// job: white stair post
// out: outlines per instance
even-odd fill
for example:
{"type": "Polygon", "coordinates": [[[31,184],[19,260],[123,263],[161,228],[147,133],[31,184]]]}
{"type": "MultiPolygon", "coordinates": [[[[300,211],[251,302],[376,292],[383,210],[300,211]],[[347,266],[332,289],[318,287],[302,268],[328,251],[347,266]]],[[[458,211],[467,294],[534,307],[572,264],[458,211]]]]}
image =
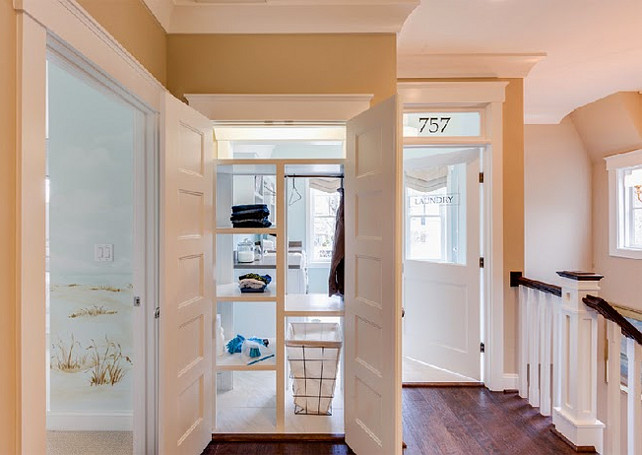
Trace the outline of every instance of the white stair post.
{"type": "Polygon", "coordinates": [[[598,296],[599,282],[603,277],[592,273],[570,272],[557,272],[562,280],[561,310],[559,314],[560,352],[559,373],[555,378],[561,383],[555,385],[561,393],[559,404],[553,410],[553,421],[556,431],[577,447],[594,447],[597,452],[602,453],[604,424],[597,419],[597,324],[598,314],[586,306],[581,299],[588,294],[598,296]]]}

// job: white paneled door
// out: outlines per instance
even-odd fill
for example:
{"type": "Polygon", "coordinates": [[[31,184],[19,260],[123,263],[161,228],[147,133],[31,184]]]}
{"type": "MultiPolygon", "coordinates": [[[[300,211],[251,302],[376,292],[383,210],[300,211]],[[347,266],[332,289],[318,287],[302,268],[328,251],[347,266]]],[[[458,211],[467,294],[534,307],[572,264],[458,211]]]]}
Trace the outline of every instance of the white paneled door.
{"type": "Polygon", "coordinates": [[[213,262],[213,229],[214,153],[211,121],[167,93],[164,105],[162,132],[164,141],[161,159],[161,202],[160,245],[161,249],[160,356],[160,398],[159,403],[160,453],[166,455],[199,455],[211,440],[213,399],[212,362],[213,262]]]}
{"type": "Polygon", "coordinates": [[[403,378],[409,382],[438,382],[444,379],[434,379],[435,375],[443,376],[446,369],[455,381],[481,381],[480,334],[480,185],[479,180],[481,148],[418,148],[404,149],[405,237],[404,289],[403,353],[405,360],[432,366],[424,373],[426,377],[403,378]]]}
{"type": "Polygon", "coordinates": [[[392,97],[357,116],[347,123],[346,197],[345,202],[346,255],[345,298],[345,430],[347,443],[358,455],[393,455],[402,453],[401,424],[401,313],[400,268],[401,214],[399,200],[400,153],[397,136],[398,110],[396,97],[392,97]]]}

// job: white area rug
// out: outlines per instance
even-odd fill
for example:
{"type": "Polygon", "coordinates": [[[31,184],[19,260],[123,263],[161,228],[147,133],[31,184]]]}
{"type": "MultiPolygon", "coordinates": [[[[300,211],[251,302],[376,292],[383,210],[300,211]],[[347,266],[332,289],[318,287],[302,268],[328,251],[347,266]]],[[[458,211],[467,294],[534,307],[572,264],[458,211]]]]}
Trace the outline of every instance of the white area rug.
{"type": "Polygon", "coordinates": [[[86,431],[80,432],[58,431],[47,431],[47,455],[131,455],[133,452],[133,432],[128,432],[86,431]]]}

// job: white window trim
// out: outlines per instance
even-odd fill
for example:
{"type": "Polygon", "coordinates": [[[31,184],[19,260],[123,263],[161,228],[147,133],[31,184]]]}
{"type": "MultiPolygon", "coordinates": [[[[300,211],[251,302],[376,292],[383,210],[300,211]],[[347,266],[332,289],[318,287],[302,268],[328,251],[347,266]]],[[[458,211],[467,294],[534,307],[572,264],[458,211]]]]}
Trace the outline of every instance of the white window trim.
{"type": "Polygon", "coordinates": [[[623,231],[624,227],[621,223],[622,217],[621,211],[623,195],[621,189],[619,171],[620,169],[638,166],[642,166],[642,150],[636,150],[631,152],[610,156],[605,158],[608,173],[609,215],[609,256],[633,259],[642,259],[642,249],[638,249],[620,246],[619,240],[623,237],[624,233],[623,231]]]}

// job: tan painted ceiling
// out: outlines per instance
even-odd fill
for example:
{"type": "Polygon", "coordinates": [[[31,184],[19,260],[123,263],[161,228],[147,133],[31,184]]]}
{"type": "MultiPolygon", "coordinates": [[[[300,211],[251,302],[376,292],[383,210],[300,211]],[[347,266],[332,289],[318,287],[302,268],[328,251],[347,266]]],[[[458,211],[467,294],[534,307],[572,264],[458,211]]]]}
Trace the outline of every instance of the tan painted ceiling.
{"type": "MultiPolygon", "coordinates": [[[[277,8],[288,8],[299,13],[307,8],[329,8],[332,14],[316,15],[325,19],[328,24],[319,24],[316,31],[377,31],[387,32],[400,30],[398,44],[400,75],[404,67],[421,68],[417,63],[424,58],[430,67],[453,65],[462,70],[471,67],[471,54],[475,56],[474,66],[478,69],[492,67],[489,73],[506,71],[506,62],[513,60],[522,64],[518,72],[508,70],[507,74],[527,74],[525,81],[525,119],[527,123],[556,123],[576,108],[618,91],[642,91],[642,0],[422,0],[415,10],[415,0],[259,0],[264,4],[253,7],[272,8],[281,19],[275,20],[274,27],[264,23],[258,33],[286,32],[296,33],[302,21],[289,21],[280,15],[288,12],[277,8]],[[329,24],[333,17],[346,17],[335,30],[329,24]],[[457,62],[457,55],[466,55],[465,63],[457,62]],[[364,8],[372,8],[373,14],[363,15],[364,8]],[[347,14],[338,14],[344,7],[347,14]],[[408,19],[403,24],[403,18],[409,13],[408,19]]],[[[203,29],[203,23],[191,22],[187,13],[193,9],[203,18],[204,8],[209,8],[215,18],[214,7],[226,12],[230,8],[249,8],[236,0],[220,3],[199,4],[192,0],[144,0],[170,34],[178,31],[171,28],[180,27],[180,32],[213,33],[221,31],[203,29]]],[[[207,25],[217,21],[208,20],[207,25]]]]}

